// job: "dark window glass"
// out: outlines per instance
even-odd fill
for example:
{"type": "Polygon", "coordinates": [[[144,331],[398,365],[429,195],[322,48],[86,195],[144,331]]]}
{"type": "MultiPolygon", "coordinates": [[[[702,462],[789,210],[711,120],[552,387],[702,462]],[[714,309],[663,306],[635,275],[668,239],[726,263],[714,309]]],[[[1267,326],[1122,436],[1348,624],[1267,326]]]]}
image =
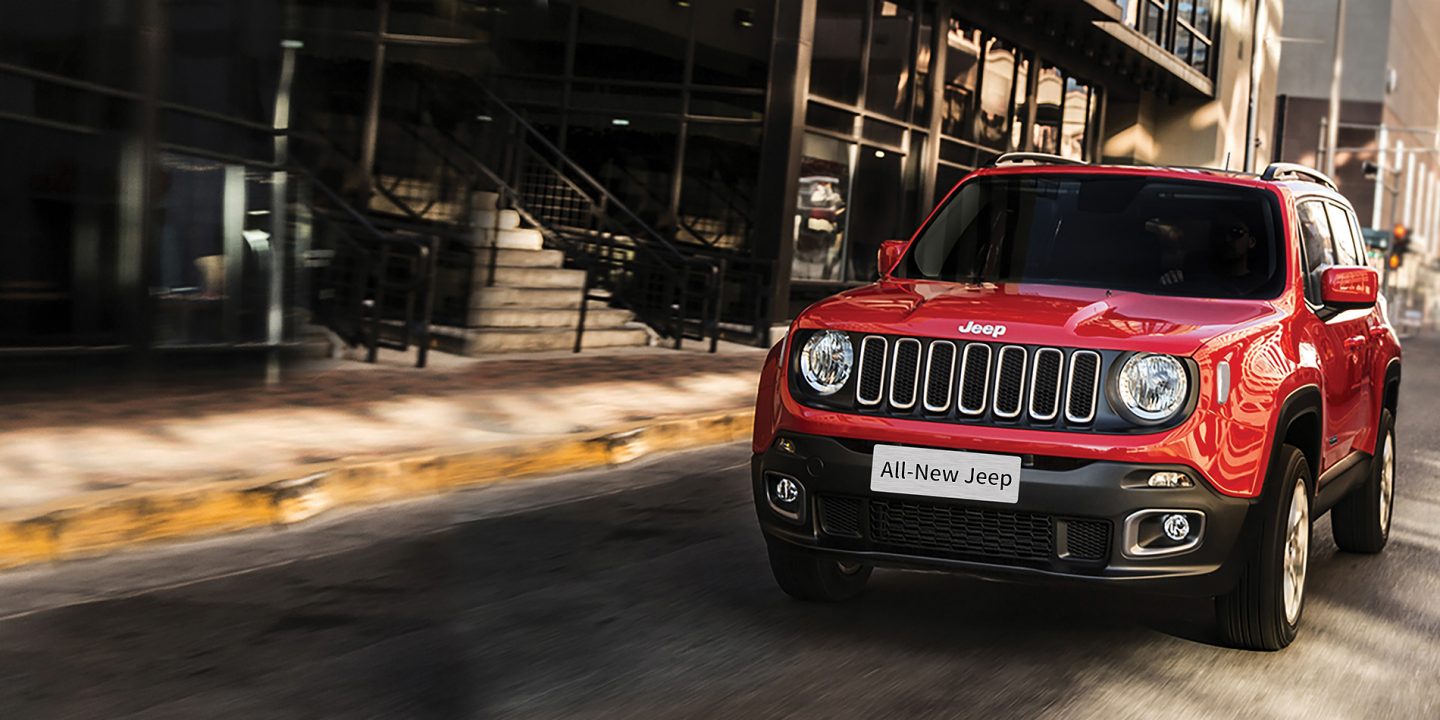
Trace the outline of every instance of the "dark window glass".
{"type": "Polygon", "coordinates": [[[848,111],[836,108],[817,102],[812,101],[808,104],[806,114],[806,124],[812,127],[829,130],[851,136],[855,131],[855,122],[856,114],[848,111]]]}
{"type": "Polygon", "coordinates": [[[904,141],[904,128],[900,126],[871,118],[866,118],[863,123],[863,136],[866,140],[900,147],[904,141]]]}
{"type": "Polygon", "coordinates": [[[842,279],[843,246],[846,230],[849,184],[853,144],[807,132],[803,141],[795,225],[795,248],[792,264],[792,278],[796,280],[828,280],[837,281],[842,279]]]}
{"type": "Polygon", "coordinates": [[[984,61],[984,76],[980,92],[979,114],[977,124],[977,141],[987,146],[999,149],[1005,149],[1010,127],[1010,117],[1012,94],[1016,87],[1016,50],[1009,44],[991,37],[985,44],[984,61]]]}
{"type": "Polygon", "coordinates": [[[1209,74],[1210,45],[1203,42],[1197,42],[1194,47],[1194,51],[1190,63],[1198,71],[1209,74]]]}
{"type": "Polygon", "coordinates": [[[903,155],[862,145],[859,152],[851,201],[852,214],[848,222],[847,247],[848,266],[847,279],[854,281],[871,281],[875,275],[875,259],[881,241],[901,235],[904,223],[904,198],[903,155]]]}
{"type": "Polygon", "coordinates": [[[1156,0],[1145,0],[1141,10],[1142,16],[1139,30],[1157,44],[1164,45],[1164,36],[1166,5],[1156,0]]]}
{"type": "Polygon", "coordinates": [[[753,0],[712,1],[693,3],[688,11],[695,13],[695,31],[696,39],[693,77],[694,83],[763,89],[767,84],[769,54],[774,10],[772,3],[753,0]]]}
{"type": "Polygon", "coordinates": [[[1212,9],[1213,0],[1194,0],[1195,11],[1193,24],[1195,28],[1208,37],[1211,35],[1212,9]]]}
{"type": "Polygon", "coordinates": [[[927,5],[925,11],[921,14],[916,51],[916,80],[914,92],[914,112],[913,123],[926,126],[930,120],[931,66],[931,58],[933,38],[933,29],[930,19],[933,14],[933,6],[927,5]]]}
{"type": "Polygon", "coordinates": [[[497,8],[505,12],[477,12],[472,15],[480,29],[486,33],[487,63],[494,72],[563,75],[571,3],[564,0],[556,0],[548,3],[518,2],[507,2],[497,8]]]}
{"type": "Polygon", "coordinates": [[[1307,299],[1314,304],[1320,304],[1320,274],[1324,268],[1335,264],[1330,229],[1323,202],[1317,201],[1308,201],[1300,204],[1298,208],[1300,227],[1306,261],[1306,283],[1305,292],[1307,299]]]}
{"type": "Polygon", "coordinates": [[[1154,178],[1027,175],[978,179],[962,186],[920,237],[902,266],[909,277],[972,283],[1037,283],[1093,287],[1161,295],[1233,298],[1272,298],[1283,284],[1283,246],[1277,239],[1278,207],[1273,197],[1260,190],[1154,178]]]}
{"type": "Polygon", "coordinates": [[[946,77],[943,95],[944,103],[942,122],[942,130],[945,134],[968,140],[975,139],[975,119],[979,82],[980,60],[983,38],[980,30],[968,26],[951,17],[948,23],[946,38],[946,77]]]}
{"type": "Polygon", "coordinates": [[[1177,27],[1173,52],[1180,60],[1188,64],[1190,61],[1191,49],[1194,42],[1193,36],[1189,31],[1182,27],[1177,27]]]}
{"type": "Polygon", "coordinates": [[[818,0],[810,83],[810,91],[825,98],[848,103],[858,103],[861,74],[860,61],[863,41],[864,25],[868,4],[866,0],[818,0]]]}
{"type": "Polygon", "coordinates": [[[866,106],[870,111],[905,119],[913,82],[911,63],[914,54],[913,50],[914,12],[904,3],[887,0],[879,0],[875,3],[872,21],[872,33],[866,91],[866,106]]]}
{"type": "Polygon", "coordinates": [[[686,39],[688,34],[687,19],[683,13],[658,13],[648,16],[645,25],[583,6],[579,14],[575,55],[575,72],[576,76],[646,81],[681,82],[683,73],[686,39]]]}
{"type": "Polygon", "coordinates": [[[762,131],[759,125],[691,123],[688,128],[680,202],[680,231],[700,241],[721,247],[742,248],[747,246],[753,222],[752,214],[759,171],[759,152],[762,131]]]}
{"type": "Polygon", "coordinates": [[[1052,153],[1059,153],[1060,149],[1062,116],[1065,86],[1065,79],[1058,68],[1046,65],[1041,67],[1038,73],[1035,91],[1036,113],[1032,139],[1034,151],[1052,153]]]}
{"type": "Polygon", "coordinates": [[[679,124],[677,119],[636,116],[618,118],[609,114],[595,115],[575,113],[569,117],[566,151],[569,155],[646,222],[670,227],[674,223],[669,214],[672,180],[674,176],[679,124]]]}

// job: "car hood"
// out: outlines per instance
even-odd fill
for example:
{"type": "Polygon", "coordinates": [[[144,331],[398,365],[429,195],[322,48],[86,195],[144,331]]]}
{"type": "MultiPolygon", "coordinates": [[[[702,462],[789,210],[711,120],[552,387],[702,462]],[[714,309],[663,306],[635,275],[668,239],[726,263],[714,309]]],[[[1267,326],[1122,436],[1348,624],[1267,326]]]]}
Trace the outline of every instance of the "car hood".
{"type": "Polygon", "coordinates": [[[1035,284],[969,284],[927,281],[894,280],[880,282],[838,294],[809,307],[797,320],[797,328],[833,328],[859,332],[1119,350],[1134,350],[1189,355],[1217,335],[1279,317],[1280,311],[1271,302],[1159,296],[1092,288],[1035,284]]]}

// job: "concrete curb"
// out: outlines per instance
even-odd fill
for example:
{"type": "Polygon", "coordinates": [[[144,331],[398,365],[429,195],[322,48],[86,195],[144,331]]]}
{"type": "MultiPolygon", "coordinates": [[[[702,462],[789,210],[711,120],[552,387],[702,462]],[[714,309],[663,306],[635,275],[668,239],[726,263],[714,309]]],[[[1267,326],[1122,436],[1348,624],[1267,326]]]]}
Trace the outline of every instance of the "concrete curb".
{"type": "Polygon", "coordinates": [[[175,488],[118,490],[77,496],[38,507],[17,509],[0,515],[0,569],[96,555],[136,545],[167,540],[204,537],[261,527],[282,527],[309,519],[332,508],[361,506],[431,496],[517,478],[604,467],[628,462],[652,453],[726,443],[750,437],[753,408],[659,420],[580,435],[542,438],[524,442],[399,454],[382,458],[302,466],[274,475],[237,480],[215,480],[175,488]]]}

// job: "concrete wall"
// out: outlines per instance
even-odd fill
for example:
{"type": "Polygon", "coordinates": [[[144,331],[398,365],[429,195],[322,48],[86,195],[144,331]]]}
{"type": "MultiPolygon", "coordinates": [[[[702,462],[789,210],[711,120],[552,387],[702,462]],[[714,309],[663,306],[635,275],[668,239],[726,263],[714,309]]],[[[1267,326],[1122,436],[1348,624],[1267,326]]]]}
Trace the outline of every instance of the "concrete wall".
{"type": "MultiPolygon", "coordinates": [[[[1283,45],[1279,83],[1275,91],[1280,95],[1323,98],[1330,96],[1335,38],[1337,0],[1284,0],[1285,32],[1277,41],[1283,45]]],[[[1383,50],[1388,42],[1391,25],[1392,4],[1434,4],[1436,0],[1346,0],[1345,55],[1343,59],[1342,97],[1351,100],[1378,102],[1383,99],[1387,57],[1383,50]]]]}
{"type": "Polygon", "coordinates": [[[1103,155],[1107,160],[1196,166],[1225,167],[1228,154],[1230,169],[1243,170],[1250,89],[1251,62],[1258,63],[1260,71],[1256,88],[1255,164],[1262,168],[1272,152],[1276,85],[1281,55],[1278,38],[1285,21],[1283,0],[1230,0],[1223,5],[1222,23],[1216,48],[1218,62],[1214,98],[1178,98],[1172,101],[1146,92],[1136,101],[1112,101],[1107,108],[1103,155]],[[1257,1],[1260,5],[1260,54],[1253,54],[1252,26],[1257,1]]]}

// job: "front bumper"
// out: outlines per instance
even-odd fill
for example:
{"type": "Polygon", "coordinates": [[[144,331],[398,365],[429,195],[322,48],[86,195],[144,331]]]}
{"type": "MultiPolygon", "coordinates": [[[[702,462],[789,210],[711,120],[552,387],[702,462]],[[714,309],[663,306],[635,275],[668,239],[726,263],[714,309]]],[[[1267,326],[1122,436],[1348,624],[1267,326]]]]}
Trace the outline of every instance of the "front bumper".
{"type": "Polygon", "coordinates": [[[752,457],[752,481],[761,528],[770,539],[809,548],[827,556],[881,566],[950,571],[1002,579],[1102,582],[1151,591],[1193,595],[1222,593],[1232,587],[1259,530],[1260,501],[1222,496],[1200,480],[1191,488],[1138,488],[1153,471],[1182,469],[1172,466],[1025,457],[1017,503],[1009,504],[870,492],[869,486],[873,443],[785,432],[779,436],[791,442],[793,453],[774,446],[752,457]],[[1203,528],[1197,545],[1183,552],[1156,556],[1135,555],[1125,532],[1126,520],[1141,510],[1162,509],[1204,513],[1203,528]],[[792,477],[804,487],[803,502],[795,518],[777,510],[766,494],[766,477],[792,477]]]}

